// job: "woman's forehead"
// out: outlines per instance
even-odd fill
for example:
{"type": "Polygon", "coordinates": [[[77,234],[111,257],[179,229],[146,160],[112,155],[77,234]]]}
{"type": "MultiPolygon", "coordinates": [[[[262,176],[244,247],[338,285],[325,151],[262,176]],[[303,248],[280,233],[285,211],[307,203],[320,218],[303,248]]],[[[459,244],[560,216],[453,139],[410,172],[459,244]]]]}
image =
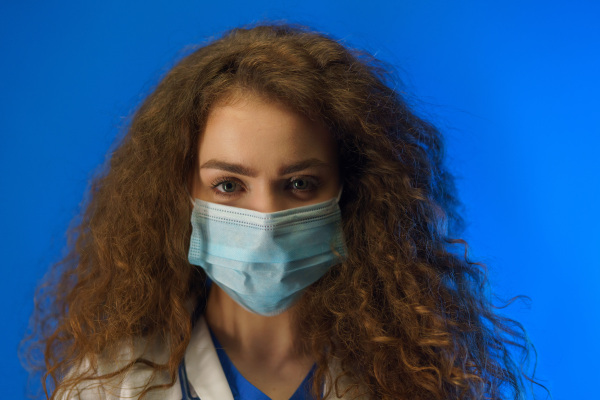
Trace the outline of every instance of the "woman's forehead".
{"type": "Polygon", "coordinates": [[[323,124],[311,120],[283,104],[252,95],[243,98],[237,97],[234,101],[222,102],[212,108],[208,116],[206,124],[199,141],[199,158],[201,164],[211,159],[220,159],[238,162],[242,161],[259,166],[266,163],[283,165],[308,159],[316,159],[326,163],[337,163],[337,148],[333,136],[323,124]]]}

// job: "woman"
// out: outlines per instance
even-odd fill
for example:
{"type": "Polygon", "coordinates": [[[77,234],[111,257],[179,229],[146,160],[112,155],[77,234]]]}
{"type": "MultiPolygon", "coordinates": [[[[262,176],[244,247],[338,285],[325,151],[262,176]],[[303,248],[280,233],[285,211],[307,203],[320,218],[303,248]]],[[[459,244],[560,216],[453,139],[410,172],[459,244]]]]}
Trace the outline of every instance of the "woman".
{"type": "Polygon", "coordinates": [[[515,346],[528,354],[528,343],[519,324],[496,314],[486,294],[485,275],[479,266],[456,254],[461,222],[452,178],[443,165],[442,137],[434,127],[416,116],[390,84],[381,66],[368,55],[349,50],[325,36],[295,27],[279,25],[234,30],[191,54],[171,70],[135,114],[128,133],[112,155],[106,172],[93,181],[89,203],[75,232],[71,254],[59,265],[59,279],[50,293],[52,309],[39,311],[40,327],[52,326],[39,339],[45,347],[45,377],[56,385],[51,398],[229,399],[234,398],[454,399],[522,397],[524,380],[509,351],[515,346]]]}

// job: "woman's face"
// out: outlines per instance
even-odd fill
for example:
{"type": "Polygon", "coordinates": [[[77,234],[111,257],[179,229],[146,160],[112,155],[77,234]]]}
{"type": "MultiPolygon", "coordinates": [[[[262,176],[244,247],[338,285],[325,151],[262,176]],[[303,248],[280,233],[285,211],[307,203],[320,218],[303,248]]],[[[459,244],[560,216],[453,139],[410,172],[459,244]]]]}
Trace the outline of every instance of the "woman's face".
{"type": "Polygon", "coordinates": [[[336,144],[332,136],[325,127],[293,111],[287,107],[255,96],[239,96],[236,100],[215,106],[209,114],[205,130],[199,140],[198,168],[193,181],[193,194],[197,199],[263,212],[272,212],[322,202],[337,196],[340,185],[336,144]]]}

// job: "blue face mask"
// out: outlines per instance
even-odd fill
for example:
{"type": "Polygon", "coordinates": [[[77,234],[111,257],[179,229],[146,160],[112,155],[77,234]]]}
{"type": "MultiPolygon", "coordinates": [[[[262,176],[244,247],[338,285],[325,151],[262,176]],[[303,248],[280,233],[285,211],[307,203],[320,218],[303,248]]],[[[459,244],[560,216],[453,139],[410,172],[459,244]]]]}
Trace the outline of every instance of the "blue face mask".
{"type": "Polygon", "coordinates": [[[326,202],[270,213],[263,213],[246,209],[217,204],[195,199],[191,220],[192,232],[188,257],[190,263],[202,267],[213,282],[244,308],[257,314],[268,316],[279,314],[292,306],[306,288],[325,274],[331,266],[341,263],[346,256],[346,252],[341,223],[341,214],[338,204],[339,196],[326,202]]]}

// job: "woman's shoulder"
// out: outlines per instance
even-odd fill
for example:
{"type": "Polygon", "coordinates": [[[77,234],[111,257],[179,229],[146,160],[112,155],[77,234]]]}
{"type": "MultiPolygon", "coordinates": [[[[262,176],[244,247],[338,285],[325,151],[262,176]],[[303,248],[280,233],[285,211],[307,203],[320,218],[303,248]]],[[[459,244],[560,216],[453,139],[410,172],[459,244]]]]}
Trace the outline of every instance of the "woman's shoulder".
{"type": "MultiPolygon", "coordinates": [[[[90,357],[85,359],[67,375],[67,382],[74,377],[86,377],[71,385],[62,385],[53,398],[57,400],[100,400],[137,399],[149,387],[164,384],[164,388],[149,390],[143,400],[181,400],[182,393],[178,378],[173,385],[167,372],[158,372],[152,367],[152,363],[165,364],[169,359],[168,347],[163,341],[140,339],[126,343],[121,343],[114,355],[104,355],[100,357],[90,357]]],[[[202,317],[197,322],[185,355],[187,374],[189,378],[189,387],[204,400],[221,400],[233,398],[205,322],[202,317]]],[[[328,400],[353,398],[354,393],[344,393],[343,389],[348,383],[342,376],[337,387],[342,390],[338,394],[330,381],[324,384],[330,388],[328,400]]],[[[343,375],[340,366],[332,360],[329,366],[333,377],[343,375]]],[[[362,400],[367,399],[368,396],[357,397],[362,400]]]]}
{"type": "MultiPolygon", "coordinates": [[[[167,347],[159,340],[138,339],[121,343],[112,352],[96,356],[87,357],[71,370],[67,375],[63,383],[57,390],[53,398],[57,400],[96,400],[137,399],[147,388],[157,385],[167,385],[171,382],[169,374],[152,368],[151,364],[164,364],[168,359],[167,347]]],[[[167,388],[150,390],[143,399],[154,400],[180,399],[181,394],[177,387],[174,385],[167,388]]]]}

